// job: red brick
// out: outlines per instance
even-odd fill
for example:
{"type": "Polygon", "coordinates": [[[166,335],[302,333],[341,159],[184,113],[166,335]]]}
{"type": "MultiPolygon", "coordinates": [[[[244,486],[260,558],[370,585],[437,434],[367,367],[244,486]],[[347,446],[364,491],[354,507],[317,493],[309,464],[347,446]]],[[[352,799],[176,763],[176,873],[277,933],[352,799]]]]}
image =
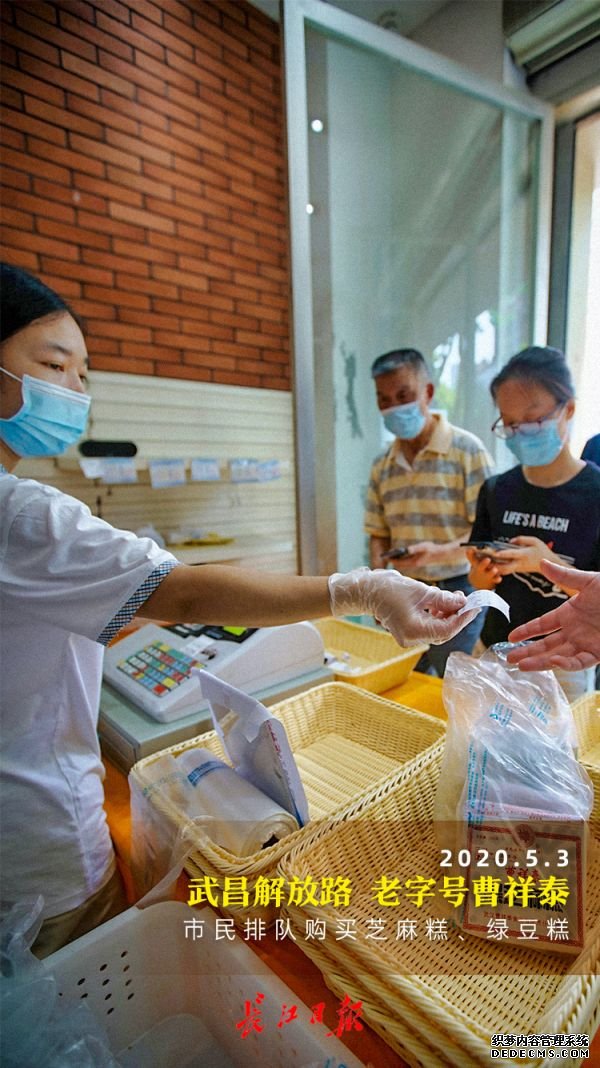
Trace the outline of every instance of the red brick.
{"type": "Polygon", "coordinates": [[[284,321],[284,313],[281,309],[264,304],[241,301],[236,303],[236,308],[240,313],[244,314],[257,316],[261,322],[268,320],[276,322],[280,322],[284,321]]]}
{"type": "Polygon", "coordinates": [[[14,266],[22,267],[35,273],[39,273],[39,260],[36,254],[23,249],[18,241],[13,238],[7,238],[3,235],[2,240],[3,248],[2,257],[4,261],[9,263],[14,266]]]}
{"type": "Polygon", "coordinates": [[[114,166],[108,165],[107,170],[107,175],[110,181],[114,182],[115,184],[138,190],[143,193],[147,193],[168,200],[172,200],[173,196],[173,192],[170,186],[165,183],[160,183],[149,178],[144,177],[138,173],[131,173],[114,166]]]}
{"type": "Polygon", "coordinates": [[[58,62],[58,49],[76,54],[92,63],[96,61],[96,50],[94,46],[80,37],[69,33],[55,27],[49,34],[47,25],[31,14],[31,9],[25,10],[18,8],[16,18],[17,24],[25,31],[32,35],[36,35],[43,40],[50,39],[55,47],[56,57],[51,59],[46,56],[41,56],[51,62],[58,62]]]}
{"type": "MultiPolygon", "coordinates": [[[[99,62],[103,68],[117,76],[122,81],[126,81],[131,88],[131,95],[135,96],[135,86],[141,86],[158,95],[164,95],[165,89],[165,81],[147,73],[134,63],[127,63],[101,49],[99,55],[99,62]]],[[[105,88],[111,89],[115,87],[109,82],[105,88]]]]}
{"type": "Polygon", "coordinates": [[[194,23],[202,36],[206,36],[222,46],[229,47],[243,57],[247,56],[247,48],[244,42],[233,38],[219,26],[215,26],[206,20],[204,7],[200,13],[194,15],[194,23]]]}
{"type": "MultiPolygon", "coordinates": [[[[130,22],[130,13],[128,5],[119,3],[118,0],[101,0],[102,10],[115,18],[128,25],[130,22]]],[[[124,35],[126,31],[123,30],[124,35]]]]}
{"type": "MultiPolygon", "coordinates": [[[[76,113],[83,116],[87,116],[99,124],[101,128],[108,127],[120,129],[127,133],[135,135],[138,131],[138,124],[131,116],[120,114],[115,107],[105,107],[93,101],[89,101],[82,97],[69,93],[67,99],[70,116],[76,113]]],[[[119,101],[125,101],[125,98],[118,97],[119,101]]],[[[127,111],[131,110],[128,106],[127,111]]],[[[126,101],[127,105],[131,103],[126,101]]],[[[83,134],[85,131],[80,130],[83,134]]]]}
{"type": "MultiPolygon", "coordinates": [[[[164,48],[154,40],[152,35],[136,32],[138,28],[136,24],[138,16],[132,12],[132,27],[125,31],[129,55],[121,57],[134,63],[134,49],[141,49],[150,53],[158,59],[164,59],[164,48]]],[[[97,10],[96,19],[98,27],[104,31],[107,42],[106,50],[114,53],[115,49],[110,46],[110,37],[119,38],[124,31],[120,23],[105,15],[101,10],[97,10]]],[[[154,27],[155,32],[160,32],[154,27]]]]}
{"type": "Polygon", "coordinates": [[[98,123],[73,113],[73,109],[60,108],[28,95],[25,99],[25,109],[27,113],[60,127],[78,132],[93,138],[100,138],[102,134],[102,126],[98,123]]]}
{"type": "MultiPolygon", "coordinates": [[[[115,54],[125,60],[133,61],[133,47],[120,39],[120,35],[123,31],[122,25],[116,21],[114,25],[119,28],[119,34],[115,35],[82,21],[73,15],[70,11],[59,10],[60,25],[72,33],[81,37],[95,45],[115,54]]],[[[100,19],[107,18],[97,8],[96,18],[100,27],[100,19]]]]}
{"type": "Polygon", "coordinates": [[[112,323],[101,319],[99,320],[91,320],[88,324],[89,331],[96,336],[120,339],[127,339],[146,343],[150,343],[153,335],[149,329],[117,321],[112,323]]]}
{"type": "Polygon", "coordinates": [[[203,221],[202,217],[196,212],[184,208],[176,204],[157,200],[147,196],[146,201],[147,209],[152,212],[156,212],[166,217],[176,220],[181,220],[197,226],[200,231],[203,221]]]}
{"type": "Polygon", "coordinates": [[[9,206],[41,216],[72,224],[75,220],[75,212],[73,208],[61,203],[50,201],[43,197],[15,190],[9,188],[2,191],[2,202],[4,207],[9,206]]]}
{"type": "Polygon", "coordinates": [[[157,212],[141,210],[114,202],[109,205],[109,212],[112,217],[132,224],[136,226],[159,230],[164,233],[174,234],[175,230],[175,225],[172,219],[166,218],[157,212]]]}
{"type": "Polygon", "coordinates": [[[75,261],[79,259],[78,249],[74,244],[51,238],[46,238],[38,234],[31,233],[5,228],[4,233],[4,241],[8,244],[17,244],[25,250],[41,255],[45,254],[56,257],[63,257],[68,260],[75,261]]]}
{"type": "Polygon", "coordinates": [[[2,85],[0,88],[0,94],[1,104],[3,108],[13,108],[19,111],[23,110],[23,96],[21,92],[6,85],[2,85]]]}
{"type": "Polygon", "coordinates": [[[120,311],[119,317],[122,322],[130,324],[145,326],[151,329],[157,329],[169,331],[177,331],[179,328],[179,316],[181,313],[181,308],[178,316],[168,316],[157,312],[143,311],[127,307],[123,307],[120,311]]]}
{"type": "MultiPolygon", "coordinates": [[[[81,284],[74,279],[56,276],[46,270],[41,273],[42,280],[52,288],[56,290],[63,298],[72,301],[79,301],[81,294],[81,284]]],[[[44,256],[42,261],[46,262],[44,256]]]]}
{"type": "Polygon", "coordinates": [[[116,357],[96,356],[92,353],[90,357],[91,365],[95,370],[110,371],[116,371],[122,373],[150,375],[154,373],[154,365],[152,360],[147,359],[143,360],[127,359],[121,356],[116,357]]]}
{"type": "Polygon", "coordinates": [[[137,358],[147,358],[150,352],[154,361],[159,359],[171,362],[179,362],[181,358],[181,352],[177,349],[173,349],[163,346],[159,346],[153,341],[150,350],[147,344],[143,344],[135,342],[125,341],[121,343],[121,352],[126,356],[137,358]]]}
{"type": "MultiPolygon", "coordinates": [[[[141,163],[138,158],[125,151],[121,151],[113,146],[102,141],[95,141],[77,134],[72,134],[69,139],[71,147],[74,151],[73,155],[88,160],[92,157],[92,161],[106,161],[138,173],[141,169],[141,163]]],[[[100,171],[91,173],[105,174],[104,167],[100,164],[100,171]]],[[[87,167],[81,167],[84,171],[87,167]]]]}
{"type": "MultiPolygon", "coordinates": [[[[78,169],[90,175],[98,177],[102,176],[104,172],[104,166],[99,160],[92,159],[77,151],[70,151],[31,137],[28,142],[30,152],[32,156],[38,156],[45,160],[53,161],[67,168],[78,169]]],[[[72,141],[77,141],[79,135],[73,135],[72,141]]],[[[36,163],[35,170],[39,171],[36,163]]]]}
{"type": "MultiPolygon", "coordinates": [[[[117,254],[122,253],[127,256],[152,263],[160,263],[170,266],[174,266],[176,262],[176,256],[175,252],[153,248],[149,245],[133,244],[128,241],[123,241],[116,237],[113,241],[113,246],[114,250],[117,254]]],[[[126,271],[127,269],[124,267],[117,269],[126,271]]]]}
{"type": "Polygon", "coordinates": [[[9,149],[20,150],[25,150],[25,135],[4,123],[0,127],[0,139],[3,145],[7,146],[9,149]]]}
{"type": "MultiPolygon", "coordinates": [[[[21,53],[20,64],[23,70],[44,82],[49,83],[50,91],[58,89],[76,93],[89,99],[97,101],[99,97],[99,88],[96,83],[77,76],[66,69],[51,66],[21,53]]],[[[40,95],[45,99],[50,99],[49,94],[44,91],[36,93],[31,89],[32,95],[40,95]]]]}
{"type": "MultiPolygon", "coordinates": [[[[148,279],[134,278],[125,274],[118,273],[115,281],[120,293],[133,289],[132,297],[143,299],[141,294],[148,294],[152,301],[152,306],[160,311],[164,310],[159,306],[162,302],[159,298],[163,297],[172,300],[181,309],[177,299],[179,290],[176,286],[158,281],[152,278],[148,279]]],[[[165,312],[170,313],[170,309],[166,307],[165,312]]]]}
{"type": "MultiPolygon", "coordinates": [[[[143,241],[145,236],[143,228],[122,222],[116,221],[114,217],[109,219],[104,215],[98,215],[85,212],[78,212],[77,222],[80,227],[86,227],[91,230],[107,234],[113,239],[117,236],[134,242],[143,241]]],[[[113,217],[113,210],[108,212],[113,217]]],[[[109,205],[110,210],[113,205],[109,205]]]]}
{"type": "Polygon", "coordinates": [[[116,283],[116,290],[108,287],[97,286],[92,284],[84,286],[84,295],[87,300],[102,304],[106,304],[110,305],[117,302],[119,306],[127,306],[145,309],[150,309],[150,301],[148,297],[136,292],[130,292],[127,287],[122,287],[117,278],[116,283]]]}
{"type": "Polygon", "coordinates": [[[3,116],[4,126],[13,127],[25,134],[29,134],[48,141],[58,146],[66,146],[66,132],[56,126],[48,124],[21,112],[5,109],[3,116]]]}
{"type": "Polygon", "coordinates": [[[161,3],[155,4],[147,0],[128,0],[128,5],[132,12],[136,11],[144,14],[146,18],[150,19],[155,25],[160,26],[163,24],[163,12],[161,3]]]}
{"type": "MultiPolygon", "coordinates": [[[[82,257],[84,264],[92,264],[112,270],[128,272],[134,274],[138,274],[144,277],[148,276],[148,270],[145,264],[127,256],[114,255],[106,252],[98,252],[95,250],[88,250],[84,248],[82,251],[82,257]]],[[[129,250],[131,247],[131,242],[122,242],[129,250]]],[[[114,245],[118,244],[115,239],[114,245]]]]}
{"type": "Polygon", "coordinates": [[[210,338],[214,341],[216,339],[230,341],[234,340],[234,330],[214,322],[207,324],[202,324],[200,330],[198,322],[188,321],[182,322],[182,330],[187,335],[197,336],[210,338]]]}
{"type": "Polygon", "coordinates": [[[29,231],[33,231],[34,216],[18,209],[7,205],[5,196],[3,196],[2,216],[1,220],[3,226],[13,227],[17,230],[29,231]]]}
{"type": "Polygon", "coordinates": [[[238,358],[242,356],[260,359],[260,349],[257,347],[249,347],[236,342],[223,342],[219,344],[219,350],[223,353],[238,358]]]}
{"type": "Polygon", "coordinates": [[[139,33],[137,47],[148,52],[158,58],[164,58],[164,49],[169,48],[190,59],[193,57],[193,48],[189,42],[189,29],[183,24],[177,20],[172,19],[165,10],[164,17],[164,29],[160,28],[141,15],[133,13],[132,18],[132,25],[139,33]],[[148,47],[148,41],[155,47],[148,47]],[[160,50],[159,54],[156,49],[160,50]]]}
{"type": "Polygon", "coordinates": [[[121,76],[112,70],[112,64],[118,64],[122,67],[128,66],[120,60],[99,49],[98,62],[93,65],[68,53],[63,53],[63,67],[83,79],[87,79],[97,87],[103,86],[120,95],[129,98],[133,98],[135,94],[135,89],[131,80],[121,76]]]}
{"type": "Polygon", "coordinates": [[[65,96],[63,90],[54,85],[49,85],[48,82],[41,81],[9,66],[4,66],[2,70],[2,81],[22,93],[28,93],[32,96],[39,96],[49,104],[55,104],[59,107],[64,106],[65,96]]]}
{"type": "Polygon", "coordinates": [[[222,296],[213,292],[198,292],[181,287],[181,299],[184,305],[189,305],[204,306],[208,308],[223,309],[228,310],[234,308],[234,303],[231,298],[222,296]]]}
{"type": "MultiPolygon", "coordinates": [[[[150,124],[151,118],[156,116],[157,111],[166,116],[172,121],[177,121],[184,126],[195,128],[197,124],[197,101],[194,99],[194,109],[175,103],[173,88],[169,86],[169,96],[158,96],[142,88],[138,89],[137,98],[143,110],[143,120],[150,124]]],[[[182,93],[187,104],[189,104],[189,97],[182,93]]]]}
{"type": "Polygon", "coordinates": [[[263,386],[263,376],[245,374],[237,369],[233,372],[218,371],[214,374],[213,378],[215,382],[225,385],[229,385],[242,386],[250,388],[259,388],[263,386]]]}
{"type": "MultiPolygon", "coordinates": [[[[39,160],[35,162],[35,173],[48,179],[68,184],[69,180],[69,171],[61,167],[55,166],[45,161],[39,160]]],[[[8,148],[3,150],[2,157],[3,165],[8,165],[13,167],[18,170],[23,170],[31,174],[32,166],[32,161],[30,156],[8,148]]]]}
{"type": "MultiPolygon", "coordinates": [[[[28,53],[56,66],[59,64],[59,50],[39,38],[12,26],[4,26],[2,33],[4,42],[11,45],[22,53],[28,53]]],[[[47,32],[47,24],[40,22],[46,34],[47,32]]],[[[23,13],[17,8],[16,13],[18,19],[23,13]]]]}
{"type": "Polygon", "coordinates": [[[203,353],[192,349],[189,344],[184,347],[183,364],[208,367],[212,370],[223,369],[229,368],[233,370],[235,366],[235,360],[221,356],[217,357],[212,353],[203,353]]]}
{"type": "Polygon", "coordinates": [[[111,286],[113,282],[112,270],[85,264],[74,264],[51,257],[43,258],[43,265],[45,270],[60,278],[64,277],[83,282],[87,281],[101,285],[111,286]]]}
{"type": "Polygon", "coordinates": [[[208,352],[210,347],[210,343],[208,339],[203,337],[191,337],[179,332],[160,330],[156,330],[155,335],[156,341],[160,344],[164,344],[169,346],[187,349],[191,349],[198,352],[208,352]]]}
{"type": "Polygon", "coordinates": [[[79,299],[77,307],[78,314],[86,318],[86,327],[89,320],[101,318],[105,320],[114,320],[116,317],[116,312],[113,306],[104,304],[100,304],[84,299],[79,299]]]}
{"type": "Polygon", "coordinates": [[[3,160],[2,173],[2,179],[3,185],[17,190],[28,191],[31,187],[31,176],[7,166],[3,160]]]}
{"type": "Polygon", "coordinates": [[[177,69],[168,66],[137,50],[136,55],[136,67],[155,79],[166,82],[177,87],[183,92],[195,95],[196,91],[196,78],[183,73],[180,68],[187,62],[177,56],[177,69]]]}
{"type": "Polygon", "coordinates": [[[135,206],[140,206],[143,202],[143,198],[140,192],[122,187],[110,182],[86,175],[75,173],[73,177],[73,183],[76,190],[82,190],[100,197],[105,197],[107,200],[116,199],[135,206]]]}
{"type": "MultiPolygon", "coordinates": [[[[69,10],[73,16],[75,18],[82,23],[94,23],[95,11],[93,5],[85,0],[67,0],[69,10]]],[[[59,4],[58,16],[59,14],[59,21],[63,21],[60,18],[61,13],[59,4]]],[[[56,2],[52,6],[57,7],[56,2]]]]}

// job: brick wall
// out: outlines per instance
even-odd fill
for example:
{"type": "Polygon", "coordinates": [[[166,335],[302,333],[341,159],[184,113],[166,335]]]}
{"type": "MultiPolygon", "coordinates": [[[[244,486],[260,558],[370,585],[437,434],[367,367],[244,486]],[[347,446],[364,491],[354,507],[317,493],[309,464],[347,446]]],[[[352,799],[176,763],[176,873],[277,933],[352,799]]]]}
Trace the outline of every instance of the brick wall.
{"type": "Polygon", "coordinates": [[[278,26],[243,0],[63,0],[1,0],[3,169],[2,174],[3,258],[32,270],[60,292],[85,318],[90,358],[95,369],[205,380],[237,385],[289,390],[287,233],[278,26]]]}

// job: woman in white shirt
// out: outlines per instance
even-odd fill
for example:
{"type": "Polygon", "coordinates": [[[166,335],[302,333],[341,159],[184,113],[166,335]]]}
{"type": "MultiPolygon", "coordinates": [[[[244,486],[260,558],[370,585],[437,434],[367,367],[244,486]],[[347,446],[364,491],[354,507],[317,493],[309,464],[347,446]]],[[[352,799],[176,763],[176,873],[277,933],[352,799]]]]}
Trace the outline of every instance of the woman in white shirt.
{"type": "Polygon", "coordinates": [[[328,577],[298,577],[217,566],[188,567],[148,539],[115,528],[93,516],[84,504],[51,487],[10,474],[20,457],[59,455],[83,434],[90,404],[86,392],[87,349],[81,330],[70,308],[57,294],[22,269],[1,265],[2,301],[0,427],[0,563],[2,582],[1,623],[2,909],[31,894],[44,895],[43,924],[34,949],[44,956],[120,911],[125,904],[103,808],[103,772],[96,730],[104,645],[133,617],[264,627],[332,614],[372,613],[404,644],[445,641],[473,618],[473,612],[455,616],[464,603],[464,594],[443,592],[402,577],[398,572],[360,570],[328,577]]]}

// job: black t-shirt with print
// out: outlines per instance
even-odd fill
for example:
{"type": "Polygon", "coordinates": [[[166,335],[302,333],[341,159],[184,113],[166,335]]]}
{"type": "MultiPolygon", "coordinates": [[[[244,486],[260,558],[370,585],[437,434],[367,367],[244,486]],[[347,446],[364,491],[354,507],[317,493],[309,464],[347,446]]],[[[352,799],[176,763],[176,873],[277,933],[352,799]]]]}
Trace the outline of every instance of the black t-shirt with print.
{"type": "MultiPolygon", "coordinates": [[[[520,466],[487,480],[480,490],[475,521],[471,535],[471,540],[509,539],[522,535],[538,537],[557,553],[572,557],[578,570],[600,571],[600,469],[591,464],[587,464],[574,478],[557,487],[545,488],[527,483],[520,466]]],[[[568,596],[539,573],[507,575],[495,589],[510,604],[511,614],[510,624],[497,609],[488,609],[481,637],[486,646],[506,640],[508,633],[515,627],[559,606],[568,596]]]]}

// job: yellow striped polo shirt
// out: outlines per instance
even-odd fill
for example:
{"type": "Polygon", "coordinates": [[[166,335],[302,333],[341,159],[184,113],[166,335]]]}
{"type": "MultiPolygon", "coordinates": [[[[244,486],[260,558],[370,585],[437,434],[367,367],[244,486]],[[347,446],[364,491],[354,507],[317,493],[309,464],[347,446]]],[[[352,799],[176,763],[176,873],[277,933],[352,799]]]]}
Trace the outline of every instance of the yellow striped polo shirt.
{"type": "MultiPolygon", "coordinates": [[[[391,546],[408,546],[423,541],[445,542],[467,539],[475,517],[477,499],[481,485],[493,473],[493,461],[481,441],[472,433],[451,425],[441,413],[433,413],[436,425],[430,440],[416,456],[411,466],[402,453],[400,440],[396,439],[385,453],[376,459],[372,467],[365,512],[365,532],[376,537],[389,537],[391,546]]],[[[417,572],[402,561],[401,570],[409,576],[432,581],[468,574],[469,565],[466,559],[460,562],[421,565],[417,572]]]]}

